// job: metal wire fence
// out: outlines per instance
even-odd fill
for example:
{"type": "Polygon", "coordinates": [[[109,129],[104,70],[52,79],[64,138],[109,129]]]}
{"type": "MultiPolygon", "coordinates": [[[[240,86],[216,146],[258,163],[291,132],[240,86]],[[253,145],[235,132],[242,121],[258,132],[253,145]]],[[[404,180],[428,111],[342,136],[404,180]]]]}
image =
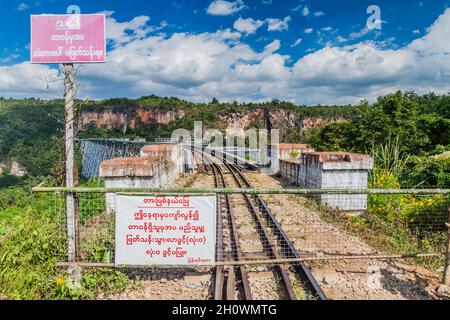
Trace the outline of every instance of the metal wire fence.
{"type": "MultiPolygon", "coordinates": [[[[167,194],[197,194],[209,192],[218,194],[216,242],[216,264],[252,264],[257,262],[263,265],[286,259],[322,260],[367,258],[374,259],[415,256],[416,262],[437,266],[442,265],[446,250],[447,229],[445,223],[449,221],[449,193],[442,190],[311,190],[289,189],[272,190],[228,189],[180,189],[167,190],[167,194]]],[[[67,191],[75,195],[76,209],[76,232],[75,236],[76,252],[75,262],[81,263],[113,266],[115,255],[115,194],[126,192],[132,196],[138,192],[152,195],[156,190],[123,189],[119,190],[99,188],[94,189],[35,188],[41,197],[51,198],[55,209],[55,222],[58,232],[54,238],[55,257],[62,262],[68,262],[67,249],[68,241],[66,211],[67,191]]],[[[157,226],[160,221],[149,216],[147,223],[157,226]]],[[[166,232],[148,228],[148,235],[166,232]]]]}

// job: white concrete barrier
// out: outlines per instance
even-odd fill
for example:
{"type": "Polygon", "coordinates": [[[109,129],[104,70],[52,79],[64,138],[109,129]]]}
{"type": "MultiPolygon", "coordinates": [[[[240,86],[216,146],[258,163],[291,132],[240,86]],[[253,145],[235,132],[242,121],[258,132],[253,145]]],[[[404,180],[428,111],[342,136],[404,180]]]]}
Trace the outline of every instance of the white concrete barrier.
{"type": "MultiPolygon", "coordinates": [[[[291,183],[295,184],[306,189],[327,189],[334,190],[338,189],[349,190],[359,190],[368,188],[368,172],[372,169],[374,164],[373,160],[369,155],[340,152],[312,152],[302,154],[299,161],[285,160],[280,160],[280,172],[281,176],[291,183]]],[[[323,194],[315,197],[324,204],[339,210],[359,213],[367,209],[367,195],[323,194]]]]}

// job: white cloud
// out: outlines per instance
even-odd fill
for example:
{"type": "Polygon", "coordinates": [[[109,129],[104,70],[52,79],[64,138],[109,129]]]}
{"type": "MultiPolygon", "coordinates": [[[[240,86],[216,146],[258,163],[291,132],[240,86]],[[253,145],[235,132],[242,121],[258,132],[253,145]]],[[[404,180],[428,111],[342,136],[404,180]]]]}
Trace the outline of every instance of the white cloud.
{"type": "Polygon", "coordinates": [[[430,54],[431,55],[438,52],[445,55],[449,55],[450,51],[450,43],[448,40],[448,30],[450,30],[450,8],[445,10],[445,11],[427,30],[427,34],[420,38],[413,41],[409,46],[411,48],[417,51],[430,54]]]}
{"type": "Polygon", "coordinates": [[[62,82],[50,82],[46,80],[53,80],[52,74],[56,74],[56,71],[45,65],[33,65],[27,62],[20,63],[10,66],[0,66],[0,96],[9,97],[28,97],[32,96],[46,98],[55,98],[62,97],[62,82]]]}
{"type": "MultiPolygon", "coordinates": [[[[121,95],[125,93],[138,96],[146,92],[154,92],[164,95],[176,95],[193,99],[200,96],[204,97],[211,93],[210,89],[217,83],[221,85],[232,74],[235,67],[248,61],[259,62],[266,54],[259,54],[251,49],[248,45],[234,42],[237,37],[229,29],[221,32],[196,34],[176,33],[168,37],[161,35],[150,36],[144,39],[132,41],[112,51],[108,56],[109,61],[107,65],[93,65],[85,69],[81,76],[85,79],[84,83],[88,83],[92,86],[86,89],[95,92],[106,90],[111,83],[117,83],[118,91],[114,94],[121,95]]],[[[227,95],[227,91],[224,89],[222,97],[227,95]]],[[[220,97],[216,92],[214,96],[220,97]]],[[[232,88],[237,91],[237,86],[232,88]]],[[[272,47],[271,51],[277,49],[272,47]]]]}
{"type": "Polygon", "coordinates": [[[310,11],[308,7],[306,6],[305,6],[302,11],[302,15],[304,16],[308,16],[310,13],[310,11]]]}
{"type": "Polygon", "coordinates": [[[252,18],[248,18],[244,19],[241,17],[236,20],[233,26],[235,29],[247,35],[255,33],[261,26],[267,23],[267,31],[283,31],[288,30],[289,26],[289,21],[290,23],[292,17],[288,16],[283,19],[273,18],[268,18],[264,20],[256,20],[252,18]]]}
{"type": "Polygon", "coordinates": [[[304,5],[300,4],[299,5],[291,9],[291,10],[296,12],[296,11],[300,10],[303,6],[304,5]]]}
{"type": "Polygon", "coordinates": [[[310,34],[315,30],[312,28],[306,28],[305,30],[304,28],[304,33],[309,34],[310,34]]]}
{"type": "MultiPolygon", "coordinates": [[[[111,11],[105,11],[106,19],[107,40],[112,42],[116,46],[120,46],[126,43],[137,40],[145,38],[150,32],[160,29],[160,27],[153,27],[149,25],[150,19],[148,16],[138,16],[127,22],[118,22],[111,16],[115,13],[111,11]]],[[[166,26],[167,22],[162,21],[162,26],[166,26]]]]}
{"type": "Polygon", "coordinates": [[[266,19],[266,20],[268,24],[268,31],[279,31],[288,30],[289,26],[289,22],[291,21],[291,17],[289,16],[288,16],[283,19],[271,18],[266,19]]]}
{"type": "Polygon", "coordinates": [[[22,3],[19,4],[17,9],[20,11],[22,11],[28,9],[30,6],[27,4],[22,2],[22,3]]]}
{"type": "Polygon", "coordinates": [[[351,40],[355,40],[360,38],[368,34],[370,31],[371,30],[366,27],[364,27],[361,31],[357,32],[354,32],[349,35],[349,39],[351,40]]]}
{"type": "Polygon", "coordinates": [[[302,40],[302,38],[298,38],[291,46],[291,47],[295,47],[301,44],[302,40]]]}
{"type": "Polygon", "coordinates": [[[265,46],[264,51],[263,53],[267,55],[267,54],[271,54],[279,50],[281,46],[281,44],[280,40],[277,39],[273,41],[272,42],[265,46]]]}
{"type": "Polygon", "coordinates": [[[375,42],[363,42],[355,45],[343,47],[326,47],[299,60],[294,66],[292,72],[292,91],[296,88],[309,88],[311,100],[320,100],[317,96],[313,98],[320,88],[323,95],[322,102],[330,101],[334,98],[340,98],[341,101],[356,102],[360,99],[367,98],[373,100],[379,95],[385,94],[393,90],[414,90],[421,93],[431,90],[441,93],[447,93],[450,82],[450,43],[444,40],[447,36],[447,31],[450,26],[450,9],[447,9],[430,28],[429,33],[423,37],[416,40],[405,47],[397,49],[380,49],[375,42]]]}
{"type": "Polygon", "coordinates": [[[237,40],[241,38],[241,33],[233,31],[229,28],[222,30],[215,31],[217,32],[215,33],[218,37],[224,40],[237,40]]]}
{"type": "Polygon", "coordinates": [[[320,11],[318,11],[314,13],[315,18],[316,17],[319,17],[324,15],[324,12],[320,11]]]}
{"type": "Polygon", "coordinates": [[[17,53],[13,53],[11,54],[10,54],[5,57],[0,58],[0,63],[2,64],[6,64],[11,62],[19,58],[21,56],[17,53]]]}
{"type": "Polygon", "coordinates": [[[417,29],[412,31],[414,35],[415,34],[421,34],[420,30],[417,29]]]}
{"type": "Polygon", "coordinates": [[[19,11],[23,11],[31,8],[32,7],[38,7],[42,4],[41,3],[40,1],[31,1],[29,0],[25,2],[20,2],[18,6],[17,5],[17,10],[19,11]]]}
{"type": "Polygon", "coordinates": [[[207,9],[207,13],[211,15],[218,15],[223,16],[232,14],[237,12],[245,8],[245,6],[242,0],[231,1],[219,0],[215,0],[210,3],[210,4],[207,9]]]}
{"type": "MultiPolygon", "coordinates": [[[[348,37],[338,36],[337,38],[338,42],[345,42],[357,40],[365,36],[371,32],[371,31],[369,28],[365,27],[364,28],[357,32],[354,32],[350,33],[348,37]]],[[[377,37],[378,34],[379,36],[379,31],[375,30],[373,31],[377,37]]]]}
{"type": "MultiPolygon", "coordinates": [[[[153,93],[164,96],[176,96],[194,101],[210,101],[214,96],[223,101],[246,101],[276,98],[290,100],[300,104],[355,103],[366,98],[372,101],[378,96],[396,90],[415,90],[421,94],[431,89],[438,93],[447,93],[450,86],[450,43],[447,38],[450,27],[450,9],[447,9],[420,38],[401,48],[394,48],[383,41],[367,41],[345,46],[334,46],[330,44],[319,50],[307,49],[310,53],[289,65],[290,57],[279,53],[281,43],[278,39],[270,42],[261,50],[256,50],[240,40],[240,33],[229,29],[197,34],[187,33],[162,34],[148,31],[160,27],[149,25],[148,16],[120,23],[112,18],[109,22],[114,32],[107,37],[116,45],[108,52],[108,64],[85,65],[77,75],[80,85],[79,98],[87,96],[97,98],[129,96],[134,97],[153,93]]],[[[55,70],[47,66],[22,63],[9,66],[0,66],[0,96],[57,98],[62,96],[61,82],[52,83],[48,91],[45,77],[55,70]]]]}
{"type": "Polygon", "coordinates": [[[264,21],[260,20],[255,20],[251,18],[244,19],[240,17],[234,22],[234,23],[233,27],[237,30],[248,35],[256,32],[256,30],[264,24],[264,21]]]}

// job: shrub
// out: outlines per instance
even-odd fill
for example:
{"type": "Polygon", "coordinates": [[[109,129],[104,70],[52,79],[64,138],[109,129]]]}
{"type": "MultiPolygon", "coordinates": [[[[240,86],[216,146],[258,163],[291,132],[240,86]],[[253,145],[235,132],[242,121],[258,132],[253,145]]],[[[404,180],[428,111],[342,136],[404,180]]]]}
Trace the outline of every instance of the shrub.
{"type": "Polygon", "coordinates": [[[407,170],[403,176],[405,183],[411,186],[445,187],[450,187],[450,156],[448,152],[442,154],[429,157],[412,157],[407,170]]]}
{"type": "Polygon", "coordinates": [[[410,156],[402,151],[400,147],[399,140],[398,136],[394,139],[389,138],[385,144],[373,145],[370,152],[374,160],[375,168],[379,170],[383,170],[387,174],[389,174],[398,179],[402,174],[405,169],[410,156]]]}
{"type": "Polygon", "coordinates": [[[296,150],[292,150],[290,153],[291,157],[296,158],[301,154],[296,150]]]}
{"type": "MultiPolygon", "coordinates": [[[[56,262],[64,261],[66,257],[66,243],[63,230],[61,212],[55,209],[64,206],[64,201],[59,197],[55,198],[54,194],[32,194],[23,188],[16,187],[9,189],[0,189],[0,295],[9,299],[93,299],[99,294],[108,294],[122,291],[130,285],[130,281],[121,271],[109,270],[103,270],[87,271],[83,273],[81,285],[76,287],[69,282],[64,269],[56,268],[56,262]],[[58,200],[62,203],[54,203],[58,200]]],[[[106,243],[100,234],[100,238],[91,238],[91,242],[100,239],[96,246],[90,247],[89,256],[99,262],[108,254],[101,250],[106,243]]]]}

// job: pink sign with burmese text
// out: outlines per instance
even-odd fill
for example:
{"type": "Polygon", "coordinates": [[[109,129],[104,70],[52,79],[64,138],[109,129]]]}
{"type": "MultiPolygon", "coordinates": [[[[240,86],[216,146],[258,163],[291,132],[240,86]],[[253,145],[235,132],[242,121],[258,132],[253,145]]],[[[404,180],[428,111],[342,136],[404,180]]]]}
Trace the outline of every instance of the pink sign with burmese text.
{"type": "Polygon", "coordinates": [[[64,15],[31,15],[31,63],[106,63],[105,15],[101,14],[68,14],[64,15]]]}

